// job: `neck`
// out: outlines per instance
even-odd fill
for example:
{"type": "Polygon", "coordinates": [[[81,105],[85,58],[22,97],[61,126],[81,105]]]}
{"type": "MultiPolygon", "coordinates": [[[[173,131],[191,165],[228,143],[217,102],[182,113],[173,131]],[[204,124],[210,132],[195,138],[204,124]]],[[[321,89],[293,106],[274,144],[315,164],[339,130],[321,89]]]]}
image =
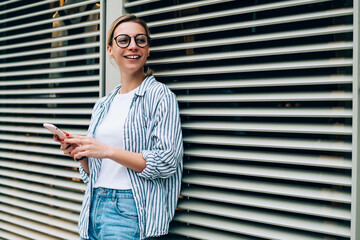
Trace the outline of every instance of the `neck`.
{"type": "Polygon", "coordinates": [[[120,92],[121,94],[130,92],[136,88],[141,85],[141,84],[145,78],[145,74],[143,71],[136,74],[125,74],[121,73],[121,87],[120,92]]]}

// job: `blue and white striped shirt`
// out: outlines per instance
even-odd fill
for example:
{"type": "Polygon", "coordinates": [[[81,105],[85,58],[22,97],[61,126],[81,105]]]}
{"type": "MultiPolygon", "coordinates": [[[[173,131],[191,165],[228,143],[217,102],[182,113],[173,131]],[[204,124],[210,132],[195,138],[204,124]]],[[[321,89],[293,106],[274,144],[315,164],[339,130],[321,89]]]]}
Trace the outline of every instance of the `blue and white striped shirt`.
{"type": "MultiPolygon", "coordinates": [[[[183,165],[182,161],[183,155],[183,145],[181,127],[178,104],[174,93],[165,85],[157,81],[153,76],[148,76],[142,83],[137,90],[132,101],[128,115],[124,128],[124,141],[125,149],[133,152],[142,153],[146,161],[146,167],[140,174],[128,168],[132,188],[138,212],[138,215],[141,239],[147,238],[153,236],[160,236],[168,233],[169,224],[173,217],[180,192],[183,165]]],[[[80,165],[80,173],[83,180],[87,185],[86,189],[79,221],[79,232],[81,237],[88,238],[88,232],[90,205],[93,191],[93,187],[100,171],[101,159],[89,158],[89,162],[90,174],[88,175],[80,165]]],[[[122,86],[118,85],[111,93],[97,101],[94,107],[87,136],[95,137],[96,129],[106,115],[110,107],[112,101],[122,86]]]]}

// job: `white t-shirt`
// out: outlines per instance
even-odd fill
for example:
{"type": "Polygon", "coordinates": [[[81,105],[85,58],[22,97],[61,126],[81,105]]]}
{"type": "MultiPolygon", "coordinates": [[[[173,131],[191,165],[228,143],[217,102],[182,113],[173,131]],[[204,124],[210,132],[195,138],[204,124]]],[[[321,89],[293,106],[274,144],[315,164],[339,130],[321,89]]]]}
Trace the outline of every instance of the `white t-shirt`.
{"type": "MultiPolygon", "coordinates": [[[[124,124],[128,114],[133,97],[137,88],[130,92],[123,94],[117,94],[113,100],[110,106],[109,111],[103,120],[101,124],[97,127],[96,134],[96,139],[103,143],[120,148],[124,149],[124,124]]],[[[131,185],[130,180],[126,167],[110,159],[104,158],[106,159],[102,159],[101,170],[100,168],[99,176],[95,184],[94,188],[101,187],[113,189],[131,189],[131,185]]]]}

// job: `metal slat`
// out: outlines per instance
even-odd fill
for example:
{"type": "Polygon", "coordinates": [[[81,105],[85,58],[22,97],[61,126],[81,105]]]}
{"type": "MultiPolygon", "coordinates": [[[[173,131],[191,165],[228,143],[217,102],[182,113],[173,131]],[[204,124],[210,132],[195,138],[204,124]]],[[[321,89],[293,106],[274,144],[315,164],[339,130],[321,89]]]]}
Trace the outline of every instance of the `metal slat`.
{"type": "Polygon", "coordinates": [[[99,99],[97,98],[76,98],[70,99],[66,98],[62,98],[42,99],[35,99],[35,100],[31,98],[27,99],[26,98],[16,99],[7,98],[6,100],[0,100],[0,103],[5,104],[53,104],[93,104],[99,99]]]}
{"type": "Polygon", "coordinates": [[[4,213],[0,212],[0,219],[3,221],[27,228],[35,230],[41,233],[47,234],[51,236],[54,236],[58,238],[73,239],[77,239],[79,238],[78,234],[72,233],[58,228],[52,227],[46,224],[39,223],[19,217],[4,213]]]}
{"type": "Polygon", "coordinates": [[[273,10],[281,8],[291,7],[315,3],[326,2],[331,0],[293,0],[295,1],[290,1],[275,3],[264,4],[253,6],[248,7],[244,7],[223,11],[213,12],[209,13],[192,15],[193,16],[180,17],[169,19],[162,20],[154,22],[149,22],[148,25],[150,28],[173,24],[182,24],[187,22],[207,20],[211,19],[216,18],[231,16],[242,14],[259,12],[260,11],[266,11],[273,10]]]}
{"type": "Polygon", "coordinates": [[[18,226],[4,221],[0,221],[0,229],[3,229],[3,231],[0,231],[0,237],[4,237],[5,239],[18,240],[30,240],[29,236],[31,236],[35,239],[40,240],[59,240],[55,238],[48,235],[43,234],[36,231],[35,231],[18,226]]]}
{"type": "Polygon", "coordinates": [[[2,73],[0,73],[0,77],[23,76],[26,75],[47,74],[61,73],[72,72],[80,71],[93,70],[98,70],[100,69],[100,65],[96,64],[91,64],[93,65],[88,64],[90,65],[83,66],[67,67],[51,68],[32,70],[17,71],[2,73]]]}
{"type": "Polygon", "coordinates": [[[38,108],[11,108],[13,109],[7,108],[0,108],[0,113],[7,113],[26,114],[66,114],[73,115],[71,114],[78,115],[89,115],[92,113],[92,109],[78,109],[74,108],[68,109],[62,108],[64,109],[54,108],[42,108],[44,109],[38,108]]]}
{"type": "Polygon", "coordinates": [[[351,186],[351,177],[344,174],[334,173],[318,170],[306,170],[297,168],[279,167],[255,165],[239,164],[219,162],[214,162],[194,160],[184,162],[184,169],[189,170],[193,170],[201,172],[205,172],[227,174],[256,177],[263,178],[268,178],[293,181],[314,183],[334,185],[345,186],[351,186]]]}
{"type": "Polygon", "coordinates": [[[314,60],[291,62],[277,62],[273,63],[234,65],[218,67],[187,68],[183,69],[170,70],[156,71],[155,76],[163,77],[180,76],[194,75],[195,76],[199,75],[220,74],[238,73],[245,72],[253,72],[276,71],[292,70],[309,69],[323,68],[346,67],[351,67],[354,62],[350,59],[331,59],[327,60],[314,60]]]}
{"type": "MultiPolygon", "coordinates": [[[[54,12],[73,8],[78,7],[92,3],[97,3],[100,1],[98,0],[88,0],[85,2],[75,3],[54,8],[50,8],[46,10],[39,11],[33,12],[27,14],[23,14],[19,16],[3,19],[2,20],[3,23],[11,21],[19,20],[24,19],[31,17],[38,16],[44,14],[53,14],[54,12]]],[[[23,6],[16,8],[13,8],[5,11],[17,11],[21,8],[29,8],[29,6],[34,6],[31,4],[23,6]]],[[[58,0],[47,0],[37,3],[33,3],[35,4],[39,4],[40,5],[46,3],[46,1],[50,2],[48,3],[54,2],[58,2],[58,0]]],[[[3,10],[0,14],[4,14],[3,10]]]]}
{"type": "Polygon", "coordinates": [[[187,109],[181,109],[179,113],[183,116],[204,116],[209,117],[213,116],[215,117],[222,116],[226,116],[233,117],[237,116],[264,117],[289,117],[310,118],[314,117],[321,118],[327,117],[328,118],[352,118],[352,110],[343,108],[315,108],[311,109],[307,108],[303,108],[299,109],[295,108],[258,108],[254,109],[240,108],[236,109],[230,108],[189,108],[187,109]]]}
{"type": "MultiPolygon", "coordinates": [[[[35,3],[33,3],[25,5],[18,7],[13,7],[13,8],[2,11],[0,11],[0,14],[4,14],[16,11],[24,10],[25,9],[38,6],[41,5],[48,4],[54,2],[56,2],[56,0],[43,0],[43,1],[35,3]]],[[[17,2],[15,1],[9,1],[2,4],[3,5],[8,5],[6,4],[17,2]]]]}
{"type": "MultiPolygon", "coordinates": [[[[36,133],[36,134],[41,133],[48,134],[51,139],[53,134],[52,134],[46,129],[41,125],[39,123],[39,126],[35,127],[30,127],[16,126],[12,126],[8,124],[4,126],[1,126],[0,124],[0,130],[6,131],[9,132],[30,133],[36,133]]],[[[86,129],[81,129],[81,130],[73,128],[66,128],[67,133],[68,132],[71,132],[72,134],[81,135],[86,135],[87,131],[86,129]]],[[[49,144],[54,144],[56,143],[54,142],[49,142],[49,144]]],[[[59,144],[57,143],[55,144],[57,145],[59,144]]]]}
{"type": "Polygon", "coordinates": [[[44,224],[54,227],[61,228],[61,229],[73,232],[77,232],[77,223],[70,222],[62,219],[59,219],[47,216],[47,215],[27,210],[24,210],[20,208],[7,205],[0,205],[0,213],[1,211],[5,213],[6,213],[32,221],[44,224]]]}
{"type": "Polygon", "coordinates": [[[63,219],[73,222],[77,223],[80,216],[76,213],[61,209],[57,209],[51,206],[45,206],[47,205],[32,202],[21,200],[14,197],[0,196],[0,202],[10,205],[18,207],[21,206],[21,208],[28,210],[34,211],[43,214],[50,215],[63,219]]]}
{"type": "Polygon", "coordinates": [[[268,78],[246,79],[219,80],[196,81],[182,82],[167,83],[168,87],[173,90],[180,90],[203,89],[213,89],[240,88],[263,87],[288,86],[318,85],[333,84],[351,84],[353,80],[351,76],[335,75],[337,76],[317,76],[305,77],[268,78]]]}
{"type": "Polygon", "coordinates": [[[199,120],[195,121],[182,121],[182,129],[202,130],[227,131],[239,131],[262,132],[289,133],[316,134],[325,134],[330,135],[334,134],[347,135],[352,135],[352,127],[348,125],[340,124],[323,124],[295,123],[286,123],[250,122],[243,122],[245,121],[237,122],[213,121],[202,121],[199,120]]]}
{"type": "Polygon", "coordinates": [[[225,159],[230,160],[247,161],[251,161],[267,163],[272,163],[292,165],[297,165],[319,167],[333,168],[350,169],[352,168],[352,164],[351,159],[339,156],[319,155],[313,155],[300,153],[294,154],[279,152],[269,152],[257,150],[257,151],[242,150],[224,149],[216,149],[204,147],[202,148],[198,147],[194,148],[193,147],[189,147],[184,150],[185,156],[189,156],[205,158],[225,159]]]}
{"type": "Polygon", "coordinates": [[[354,95],[350,92],[339,91],[323,92],[285,92],[274,92],[268,93],[240,93],[218,94],[203,94],[177,95],[177,100],[180,102],[191,102],[189,103],[197,102],[195,103],[202,102],[206,103],[211,102],[261,102],[284,101],[351,101],[354,95]]]}
{"type": "Polygon", "coordinates": [[[11,3],[19,2],[21,0],[6,0],[2,2],[1,1],[0,6],[2,6],[7,5],[11,3]]]}
{"type": "Polygon", "coordinates": [[[204,61],[210,61],[223,60],[243,58],[272,56],[276,55],[299,54],[310,53],[326,51],[332,51],[349,50],[353,48],[353,43],[340,43],[332,42],[334,43],[319,44],[315,44],[307,46],[306,45],[286,47],[276,47],[264,49],[246,50],[225,52],[221,52],[206,54],[187,55],[183,56],[175,57],[165,57],[157,59],[151,59],[146,62],[151,65],[182,63],[186,63],[204,61]]]}
{"type": "Polygon", "coordinates": [[[269,196],[260,196],[252,194],[226,191],[216,189],[195,187],[194,185],[183,189],[182,188],[181,195],[187,197],[208,200],[223,203],[227,203],[253,207],[261,209],[267,209],[293,213],[302,214],[319,217],[329,218],[350,221],[351,219],[351,214],[350,209],[345,207],[341,208],[336,206],[327,205],[323,203],[302,201],[298,201],[288,198],[287,199],[269,196]]]}
{"type": "Polygon", "coordinates": [[[185,136],[183,139],[185,143],[195,143],[199,144],[222,145],[237,146],[260,147],[270,148],[293,149],[311,150],[324,151],[347,152],[352,152],[352,144],[350,143],[339,140],[334,140],[316,139],[302,139],[282,138],[256,137],[240,136],[206,135],[198,135],[194,134],[190,136],[185,136]]]}
{"type": "MultiPolygon", "coordinates": [[[[94,92],[98,92],[99,90],[99,86],[82,86],[84,87],[78,86],[80,87],[65,87],[61,88],[57,87],[51,88],[39,89],[33,88],[35,89],[26,89],[6,90],[0,90],[0,94],[5,95],[21,95],[50,94],[63,93],[61,94],[72,93],[79,93],[94,92]]],[[[66,100],[64,101],[69,100],[74,99],[72,100],[76,101],[76,98],[59,98],[56,100],[61,100],[59,101],[66,100]]],[[[57,99],[52,99],[55,100],[57,99]]]]}
{"type": "Polygon", "coordinates": [[[335,9],[337,10],[332,10],[310,13],[294,15],[274,18],[255,20],[244,22],[239,23],[239,22],[227,24],[221,24],[213,26],[204,27],[200,27],[192,29],[188,29],[161,33],[152,34],[151,37],[153,40],[160,39],[183,36],[194,35],[209,33],[225,31],[241,29],[255,27],[265,26],[295,22],[315,20],[326,18],[332,18],[350,15],[354,14],[352,9],[335,9]]]}
{"type": "Polygon", "coordinates": [[[76,203],[68,200],[65,201],[61,199],[61,200],[58,199],[53,197],[40,194],[33,192],[25,191],[8,187],[4,187],[0,185],[0,190],[2,190],[4,194],[5,195],[9,195],[9,196],[27,200],[30,202],[35,202],[43,204],[46,204],[50,206],[58,207],[64,209],[66,209],[80,213],[81,209],[81,202],[76,203]]]}
{"type": "Polygon", "coordinates": [[[4,46],[0,46],[0,50],[5,50],[11,47],[12,48],[19,48],[23,47],[24,48],[28,48],[35,45],[48,44],[52,44],[50,43],[65,41],[84,38],[92,37],[96,37],[100,35],[101,34],[97,31],[94,32],[84,33],[68,36],[53,38],[49,38],[41,40],[37,40],[29,42],[13,44],[7,44],[4,46]]]}
{"type": "Polygon", "coordinates": [[[75,168],[79,167],[79,164],[74,161],[72,161],[66,156],[65,155],[63,159],[56,158],[51,156],[47,156],[36,154],[32,154],[28,152],[24,153],[26,154],[16,152],[14,153],[0,151],[0,156],[3,158],[11,159],[15,160],[31,162],[36,163],[45,164],[64,167],[70,167],[75,168]]]}
{"type": "Polygon", "coordinates": [[[99,81],[99,76],[84,76],[80,77],[76,77],[58,78],[51,78],[41,79],[21,80],[12,80],[14,81],[9,80],[2,82],[0,82],[0,86],[12,86],[27,85],[31,85],[48,84],[46,85],[57,83],[76,83],[80,82],[82,83],[84,82],[99,81]]]}
{"type": "MultiPolygon", "coordinates": [[[[182,236],[193,237],[197,239],[216,240],[220,240],[218,239],[225,240],[258,240],[257,238],[253,238],[249,236],[243,237],[237,234],[232,233],[228,232],[220,231],[213,229],[208,228],[204,228],[192,225],[182,226],[184,225],[172,225],[170,229],[169,230],[170,233],[182,235],[182,236]]],[[[177,239],[173,237],[174,240],[176,240],[177,239]]]]}
{"type": "Polygon", "coordinates": [[[308,185],[307,186],[292,184],[288,184],[276,182],[262,181],[243,179],[233,178],[221,176],[214,176],[202,175],[193,173],[190,175],[186,175],[182,178],[184,183],[192,184],[196,185],[213,187],[229,189],[258,193],[274,195],[292,197],[299,198],[301,202],[301,198],[326,201],[344,203],[351,203],[351,198],[350,193],[346,191],[327,188],[316,187],[308,185]]]}
{"type": "Polygon", "coordinates": [[[302,232],[298,231],[284,228],[279,228],[262,224],[257,224],[248,222],[236,221],[232,219],[224,218],[202,214],[196,213],[184,213],[179,212],[174,218],[174,220],[182,222],[199,226],[208,227],[214,229],[218,229],[222,230],[236,233],[249,235],[254,237],[258,237],[266,239],[293,240],[318,240],[320,236],[301,231],[302,232]]]}
{"type": "Polygon", "coordinates": [[[310,218],[288,214],[284,214],[275,212],[269,212],[266,214],[260,210],[252,209],[236,206],[227,205],[216,203],[218,204],[196,200],[190,200],[186,201],[179,201],[178,207],[183,209],[217,216],[226,217],[259,223],[294,229],[338,236],[343,237],[350,237],[350,230],[347,225],[340,222],[327,222],[322,219],[318,219],[310,218]]]}
{"type": "Polygon", "coordinates": [[[43,184],[31,183],[29,183],[12,179],[8,179],[0,177],[0,184],[5,186],[14,188],[18,189],[22,189],[28,191],[44,194],[49,196],[55,196],[59,199],[62,199],[62,201],[72,201],[81,202],[83,197],[83,193],[77,192],[73,192],[71,191],[58,189],[53,187],[49,187],[43,184]]]}
{"type": "MultiPolygon", "coordinates": [[[[28,152],[46,155],[52,154],[50,155],[64,156],[63,152],[58,148],[45,148],[42,146],[31,146],[25,143],[23,144],[8,143],[4,143],[0,145],[0,149],[9,150],[13,150],[21,152],[27,152],[23,154],[25,154],[30,153],[28,152]]],[[[48,144],[53,145],[57,144],[52,140],[52,139],[49,135],[48,141],[47,139],[48,144]]],[[[37,143],[36,141],[33,143],[37,143]]],[[[51,158],[48,159],[51,160],[51,158]]]]}
{"type": "Polygon", "coordinates": [[[136,0],[138,1],[126,2],[124,3],[124,7],[127,8],[136,6],[140,6],[146,4],[148,4],[160,1],[161,0],[136,0]]]}
{"type": "Polygon", "coordinates": [[[33,172],[40,173],[48,175],[54,175],[56,176],[69,178],[80,179],[80,176],[77,170],[65,170],[43,165],[27,163],[23,163],[4,160],[0,160],[0,167],[4,167],[12,169],[21,170],[29,172],[33,172]]]}
{"type": "MultiPolygon", "coordinates": [[[[22,34],[22,37],[26,37],[39,35],[56,32],[59,31],[63,31],[81,27],[86,27],[100,24],[100,22],[99,20],[95,20],[93,21],[85,22],[83,23],[73,24],[69,26],[67,26],[52,28],[44,30],[40,30],[22,34]]],[[[18,36],[16,35],[14,36],[0,37],[0,41],[8,41],[13,40],[18,38],[18,36]]]]}
{"type": "Polygon", "coordinates": [[[100,46],[99,42],[94,42],[92,43],[85,43],[74,45],[59,47],[55,47],[43,49],[39,49],[30,51],[24,51],[6,54],[0,55],[0,59],[4,59],[8,58],[25,56],[34,55],[38,55],[43,53],[47,53],[61,52],[66,51],[83,49],[100,47],[100,46]]]}
{"type": "Polygon", "coordinates": [[[86,188],[86,185],[81,181],[69,181],[68,179],[60,178],[54,178],[53,176],[49,177],[45,175],[40,174],[21,171],[12,170],[8,169],[4,169],[0,168],[0,172],[1,174],[0,176],[23,180],[28,182],[32,182],[44,184],[44,183],[47,184],[68,189],[72,191],[80,191],[84,192],[86,188]]]}
{"type": "Polygon", "coordinates": [[[91,54],[84,54],[75,56],[61,57],[44,59],[40,60],[22,61],[18,61],[10,63],[0,64],[0,68],[15,67],[29,66],[43,64],[47,64],[63,62],[68,62],[80,60],[86,60],[94,58],[99,58],[100,54],[98,53],[93,53],[91,54]]]}
{"type": "Polygon", "coordinates": [[[77,13],[65,16],[53,18],[51,18],[47,20],[43,20],[20,25],[17,25],[9,27],[2,28],[1,30],[5,32],[8,31],[12,31],[24,28],[33,27],[39,26],[39,25],[52,23],[54,22],[66,20],[74,18],[79,18],[85,16],[91,15],[92,14],[96,14],[100,13],[100,9],[96,9],[94,10],[93,10],[77,13]]]}
{"type": "Polygon", "coordinates": [[[351,32],[353,31],[353,26],[344,26],[334,26],[323,28],[316,28],[303,30],[299,30],[279,32],[270,33],[264,34],[258,34],[254,35],[225,38],[188,42],[182,43],[178,43],[156,46],[151,46],[151,52],[158,52],[178,50],[197,48],[211,47],[229,45],[260,42],[269,41],[290,39],[324,35],[344,33],[351,32]]]}
{"type": "Polygon", "coordinates": [[[169,7],[165,7],[152,10],[144,11],[142,12],[132,13],[139,17],[143,17],[153,15],[170,12],[174,11],[178,11],[187,9],[200,7],[205,6],[221,3],[234,1],[232,0],[201,0],[203,1],[198,1],[189,3],[174,5],[169,7]]]}
{"type": "Polygon", "coordinates": [[[23,116],[21,117],[14,117],[2,116],[4,117],[0,118],[0,122],[5,122],[6,124],[11,123],[24,123],[39,124],[39,125],[47,122],[48,123],[50,122],[54,124],[68,125],[77,126],[81,126],[88,127],[90,122],[90,119],[81,119],[71,118],[73,119],[65,118],[50,118],[30,117],[23,116]]]}

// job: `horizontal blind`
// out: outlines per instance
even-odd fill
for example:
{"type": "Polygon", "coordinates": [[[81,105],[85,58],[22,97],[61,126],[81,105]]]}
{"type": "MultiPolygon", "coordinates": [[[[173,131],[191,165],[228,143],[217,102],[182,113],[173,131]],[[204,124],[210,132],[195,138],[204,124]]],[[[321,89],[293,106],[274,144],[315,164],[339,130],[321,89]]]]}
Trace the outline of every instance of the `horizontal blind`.
{"type": "Polygon", "coordinates": [[[353,204],[351,197],[353,91],[352,59],[353,43],[353,2],[340,0],[236,1],[188,1],[184,0],[164,1],[145,1],[135,0],[124,3],[127,12],[135,14],[148,22],[152,39],[148,64],[154,70],[157,79],[167,84],[176,94],[180,106],[185,148],[183,186],[177,212],[171,226],[169,239],[282,239],[286,240],[335,239],[340,240],[351,239],[351,208],[353,204]]]}
{"type": "Polygon", "coordinates": [[[59,145],[52,140],[52,135],[41,124],[48,121],[71,133],[78,134],[85,134],[90,118],[92,107],[99,96],[100,68],[99,64],[100,34],[100,0],[76,1],[77,0],[14,1],[10,0],[0,3],[0,146],[0,239],[78,239],[77,224],[85,187],[78,172],[78,164],[69,157],[63,155],[59,145]]]}

